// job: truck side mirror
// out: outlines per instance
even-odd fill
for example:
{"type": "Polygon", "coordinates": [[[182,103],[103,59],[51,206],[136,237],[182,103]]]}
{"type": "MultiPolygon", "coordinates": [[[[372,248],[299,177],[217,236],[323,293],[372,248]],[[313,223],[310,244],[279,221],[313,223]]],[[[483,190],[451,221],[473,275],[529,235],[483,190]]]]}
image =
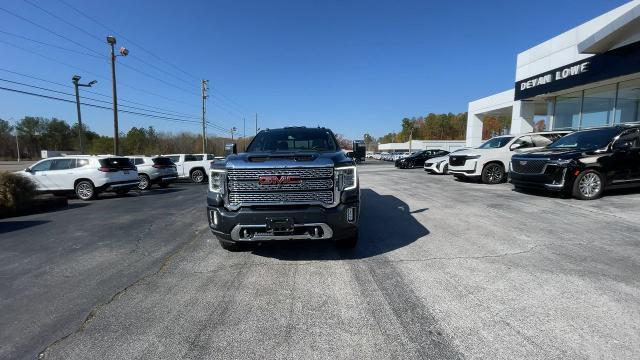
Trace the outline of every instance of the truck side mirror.
{"type": "Polygon", "coordinates": [[[234,143],[230,143],[225,145],[225,155],[228,156],[233,154],[237,154],[237,145],[234,143]]]}

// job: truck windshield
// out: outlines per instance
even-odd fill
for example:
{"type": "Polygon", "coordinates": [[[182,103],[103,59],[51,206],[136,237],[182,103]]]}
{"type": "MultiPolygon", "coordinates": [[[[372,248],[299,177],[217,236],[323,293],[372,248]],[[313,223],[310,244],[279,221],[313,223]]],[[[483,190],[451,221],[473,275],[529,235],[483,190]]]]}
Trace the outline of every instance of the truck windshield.
{"type": "Polygon", "coordinates": [[[547,148],[555,148],[582,149],[586,150],[591,149],[601,149],[608,145],[618,133],[620,129],[613,127],[607,128],[580,131],[564,136],[553,143],[547,146],[547,148]]]}
{"type": "Polygon", "coordinates": [[[267,130],[259,132],[246,150],[249,152],[259,152],[264,151],[275,152],[280,151],[284,152],[301,151],[315,151],[334,152],[339,149],[335,142],[333,135],[329,130],[323,129],[291,128],[285,129],[267,130]]]}
{"type": "Polygon", "coordinates": [[[487,141],[478,147],[480,149],[500,148],[503,147],[513,139],[513,137],[496,137],[487,141]]]}

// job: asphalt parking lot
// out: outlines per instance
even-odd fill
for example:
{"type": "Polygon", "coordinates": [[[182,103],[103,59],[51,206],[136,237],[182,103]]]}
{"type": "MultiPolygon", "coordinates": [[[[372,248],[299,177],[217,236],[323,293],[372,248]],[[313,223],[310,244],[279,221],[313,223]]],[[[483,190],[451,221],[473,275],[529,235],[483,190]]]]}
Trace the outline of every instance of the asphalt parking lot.
{"type": "Polygon", "coordinates": [[[68,209],[0,221],[0,358],[54,359],[259,358],[296,359],[519,358],[640,358],[640,192],[620,192],[589,202],[514,192],[509,184],[490,186],[456,181],[450,176],[428,175],[421,170],[398,170],[388,163],[367,163],[359,168],[362,191],[361,233],[359,245],[353,250],[337,249],[330,242],[266,243],[241,253],[224,252],[208,231],[204,209],[206,187],[193,184],[177,184],[172,188],[119,197],[107,197],[87,203],[73,200],[68,209]]]}

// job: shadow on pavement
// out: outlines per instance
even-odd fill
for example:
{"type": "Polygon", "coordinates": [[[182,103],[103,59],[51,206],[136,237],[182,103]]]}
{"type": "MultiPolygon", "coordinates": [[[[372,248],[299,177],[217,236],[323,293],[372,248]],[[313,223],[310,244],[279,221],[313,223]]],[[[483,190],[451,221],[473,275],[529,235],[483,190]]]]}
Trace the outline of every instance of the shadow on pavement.
{"type": "Polygon", "coordinates": [[[122,195],[117,194],[113,192],[108,192],[100,193],[97,199],[92,200],[94,201],[98,200],[104,200],[118,198],[129,198],[143,196],[150,196],[168,194],[186,190],[183,188],[153,188],[148,190],[132,190],[126,194],[122,195]]]}
{"type": "Polygon", "coordinates": [[[45,220],[30,220],[28,221],[0,221],[0,234],[7,233],[39,225],[44,224],[51,221],[45,220]]]}
{"type": "Polygon", "coordinates": [[[428,209],[418,209],[412,212],[407,204],[394,196],[386,195],[381,195],[369,189],[362,189],[361,194],[361,215],[359,227],[359,240],[357,246],[353,249],[340,249],[331,241],[289,241],[267,242],[257,245],[251,249],[255,255],[286,260],[328,260],[351,259],[363,259],[383,254],[403,247],[429,234],[429,230],[413,217],[412,214],[427,211],[428,209]]]}

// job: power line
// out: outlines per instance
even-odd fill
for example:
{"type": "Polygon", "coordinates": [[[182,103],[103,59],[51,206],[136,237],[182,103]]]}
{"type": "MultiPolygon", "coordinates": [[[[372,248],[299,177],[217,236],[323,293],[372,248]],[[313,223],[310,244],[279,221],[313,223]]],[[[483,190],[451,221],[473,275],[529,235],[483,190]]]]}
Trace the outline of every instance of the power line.
{"type": "Polygon", "coordinates": [[[0,33],[11,36],[43,45],[48,46],[62,50],[74,53],[92,57],[95,58],[103,59],[104,57],[103,56],[99,56],[64,47],[44,42],[30,38],[20,35],[12,33],[6,31],[0,30],[0,33]]]}
{"type": "MultiPolygon", "coordinates": [[[[146,107],[149,108],[169,112],[175,114],[179,116],[183,116],[195,118],[200,118],[197,116],[192,114],[184,113],[179,112],[164,108],[154,106],[121,98],[119,98],[119,101],[125,102],[146,107]]],[[[24,77],[43,82],[52,84],[66,88],[68,88],[68,85],[60,83],[29,75],[9,70],[8,69],[0,68],[0,70],[15,75],[24,77]]],[[[112,96],[89,90],[84,90],[84,92],[103,97],[108,98],[112,96]]]]}
{"type": "Polygon", "coordinates": [[[103,40],[93,34],[92,34],[80,27],[54,14],[36,4],[35,4],[28,0],[23,0],[23,1],[53,17],[62,22],[80,31],[86,35],[101,42],[103,42],[103,40]]]}
{"type": "Polygon", "coordinates": [[[100,56],[100,53],[88,47],[65,36],[61,35],[56,32],[49,29],[39,24],[28,19],[13,12],[2,7],[0,7],[0,10],[5,12],[13,16],[31,24],[41,29],[59,37],[68,41],[74,44],[92,52],[100,56]]]}
{"type": "MultiPolygon", "coordinates": [[[[118,112],[123,113],[147,117],[175,122],[184,123],[200,124],[200,121],[181,119],[154,115],[137,112],[126,110],[118,110],[118,112]]],[[[1,90],[17,93],[39,97],[48,99],[70,103],[75,103],[75,101],[47,95],[30,92],[14,89],[4,87],[0,87],[0,91],[1,90]]],[[[82,103],[81,105],[112,111],[112,108],[94,104],[82,103]]]]}
{"type": "MultiPolygon", "coordinates": [[[[99,25],[107,31],[116,35],[122,38],[158,60],[172,67],[182,73],[189,76],[195,80],[199,80],[199,78],[168,61],[156,55],[138,44],[132,40],[119,33],[114,31],[103,23],[83,12],[74,6],[68,3],[64,0],[58,0],[58,1],[82,16],[99,25]]],[[[220,90],[212,89],[215,93],[216,92],[232,105],[238,106],[238,109],[246,111],[246,109],[238,103],[232,99],[223,94],[220,90]]],[[[191,84],[180,77],[174,76],[163,70],[140,59],[136,59],[162,72],[188,84],[191,84]]]]}

